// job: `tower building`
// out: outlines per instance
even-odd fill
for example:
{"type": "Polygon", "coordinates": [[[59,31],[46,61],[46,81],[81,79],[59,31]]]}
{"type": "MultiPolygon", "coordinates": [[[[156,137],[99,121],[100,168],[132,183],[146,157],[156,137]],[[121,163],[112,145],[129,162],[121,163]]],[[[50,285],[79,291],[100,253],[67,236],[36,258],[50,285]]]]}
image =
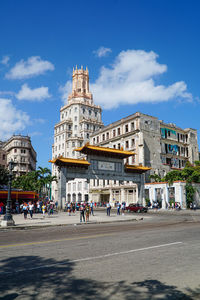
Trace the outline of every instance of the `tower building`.
{"type": "MultiPolygon", "coordinates": [[[[73,71],[72,78],[72,92],[68,96],[67,104],[60,108],[60,120],[54,127],[54,143],[52,147],[52,159],[56,158],[60,156],[76,159],[80,158],[81,154],[73,149],[81,146],[89,141],[90,135],[94,132],[101,129],[103,125],[101,118],[101,107],[94,104],[92,94],[89,89],[89,73],[87,68],[84,70],[82,66],[80,70],[76,67],[73,71]]],[[[66,199],[62,199],[62,204],[66,201],[72,202],[79,201],[83,201],[88,199],[88,183],[80,179],[67,182],[67,192],[66,199]]],[[[52,185],[52,198],[57,200],[58,192],[57,184],[55,181],[52,185]]],[[[59,171],[53,163],[52,170],[53,175],[59,176],[59,171]]]]}

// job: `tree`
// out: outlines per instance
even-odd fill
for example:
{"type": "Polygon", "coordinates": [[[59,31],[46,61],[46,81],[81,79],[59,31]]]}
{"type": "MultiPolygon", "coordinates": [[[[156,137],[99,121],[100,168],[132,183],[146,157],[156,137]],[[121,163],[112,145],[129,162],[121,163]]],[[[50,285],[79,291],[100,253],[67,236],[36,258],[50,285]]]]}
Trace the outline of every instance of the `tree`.
{"type": "Polygon", "coordinates": [[[7,185],[8,181],[8,172],[9,174],[8,170],[1,166],[0,167],[0,185],[7,185]]]}
{"type": "Polygon", "coordinates": [[[187,208],[189,208],[191,203],[193,203],[193,198],[196,191],[196,188],[195,188],[190,184],[187,183],[185,188],[186,192],[186,200],[187,208]]]}
{"type": "Polygon", "coordinates": [[[154,182],[161,182],[161,177],[157,174],[152,174],[154,175],[150,175],[149,177],[151,180],[152,178],[154,182]]]}
{"type": "Polygon", "coordinates": [[[34,191],[40,194],[41,197],[45,197],[45,196],[49,195],[49,190],[52,182],[57,180],[56,176],[52,176],[51,173],[50,169],[46,168],[39,167],[38,170],[30,172],[24,175],[18,177],[14,180],[12,185],[13,187],[28,191],[34,191]]]}

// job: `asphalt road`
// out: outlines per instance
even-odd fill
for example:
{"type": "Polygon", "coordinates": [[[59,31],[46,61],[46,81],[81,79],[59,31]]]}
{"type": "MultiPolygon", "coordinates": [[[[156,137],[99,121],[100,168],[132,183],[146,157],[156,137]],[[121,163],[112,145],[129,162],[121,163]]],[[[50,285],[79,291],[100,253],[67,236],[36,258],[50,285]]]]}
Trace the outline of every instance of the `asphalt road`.
{"type": "Polygon", "coordinates": [[[109,299],[140,299],[200,299],[200,219],[195,217],[173,216],[152,216],[152,218],[137,222],[75,226],[68,226],[23,230],[6,230],[0,232],[0,244],[1,262],[0,275],[1,299],[109,299]]]}

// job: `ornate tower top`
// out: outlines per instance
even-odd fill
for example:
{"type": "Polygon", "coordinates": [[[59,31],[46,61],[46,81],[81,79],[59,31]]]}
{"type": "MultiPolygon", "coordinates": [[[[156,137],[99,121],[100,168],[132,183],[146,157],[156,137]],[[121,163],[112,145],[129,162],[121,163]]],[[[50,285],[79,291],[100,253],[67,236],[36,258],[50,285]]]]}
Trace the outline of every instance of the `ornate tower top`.
{"type": "Polygon", "coordinates": [[[89,73],[87,68],[87,66],[85,71],[81,65],[81,69],[77,69],[77,65],[75,70],[73,67],[72,84],[72,92],[68,97],[68,101],[72,100],[72,98],[85,98],[91,100],[92,103],[93,101],[92,102],[93,97],[92,95],[89,91],[89,73]]]}

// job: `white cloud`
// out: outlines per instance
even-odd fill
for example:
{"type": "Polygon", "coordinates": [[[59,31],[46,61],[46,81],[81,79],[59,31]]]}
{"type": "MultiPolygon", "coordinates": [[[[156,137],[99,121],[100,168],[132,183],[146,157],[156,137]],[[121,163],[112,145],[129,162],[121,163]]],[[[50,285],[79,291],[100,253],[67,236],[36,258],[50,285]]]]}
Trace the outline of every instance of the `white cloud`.
{"type": "Polygon", "coordinates": [[[112,52],[113,51],[109,48],[106,48],[102,46],[103,47],[101,47],[94,51],[94,52],[99,58],[107,56],[108,54],[112,52]]]}
{"type": "Polygon", "coordinates": [[[10,99],[0,98],[0,116],[1,114],[0,123],[0,140],[4,140],[8,138],[15,133],[19,132],[25,129],[25,127],[29,124],[30,120],[28,114],[24,112],[19,110],[13,105],[11,100],[10,99]]]}
{"type": "MultiPolygon", "coordinates": [[[[128,51],[123,51],[119,54],[110,68],[106,67],[101,67],[100,74],[95,83],[90,85],[91,92],[94,94],[95,103],[102,105],[106,110],[126,104],[136,104],[142,102],[150,103],[167,101],[178,98],[190,100],[192,99],[192,95],[188,93],[186,84],[182,81],[176,82],[169,86],[161,85],[156,85],[155,78],[167,71],[167,66],[156,62],[158,55],[152,51],[150,52],[146,52],[142,50],[126,50],[128,51]]],[[[67,82],[65,86],[69,86],[67,82]]]]}
{"type": "Polygon", "coordinates": [[[50,70],[50,71],[54,70],[54,66],[51,62],[43,60],[38,56],[31,56],[33,57],[29,57],[27,61],[22,60],[17,63],[16,64],[6,75],[6,78],[9,79],[21,79],[28,78],[43,74],[47,71],[50,70]]]}
{"type": "Polygon", "coordinates": [[[1,59],[0,63],[7,66],[10,59],[11,58],[7,55],[6,55],[4,57],[3,55],[2,61],[1,59]]]}
{"type": "Polygon", "coordinates": [[[27,84],[23,84],[25,85],[22,85],[21,90],[16,94],[16,98],[19,100],[36,101],[43,101],[43,100],[48,98],[51,97],[51,96],[48,91],[48,87],[43,87],[43,86],[38,88],[32,89],[31,90],[27,84]]]}

